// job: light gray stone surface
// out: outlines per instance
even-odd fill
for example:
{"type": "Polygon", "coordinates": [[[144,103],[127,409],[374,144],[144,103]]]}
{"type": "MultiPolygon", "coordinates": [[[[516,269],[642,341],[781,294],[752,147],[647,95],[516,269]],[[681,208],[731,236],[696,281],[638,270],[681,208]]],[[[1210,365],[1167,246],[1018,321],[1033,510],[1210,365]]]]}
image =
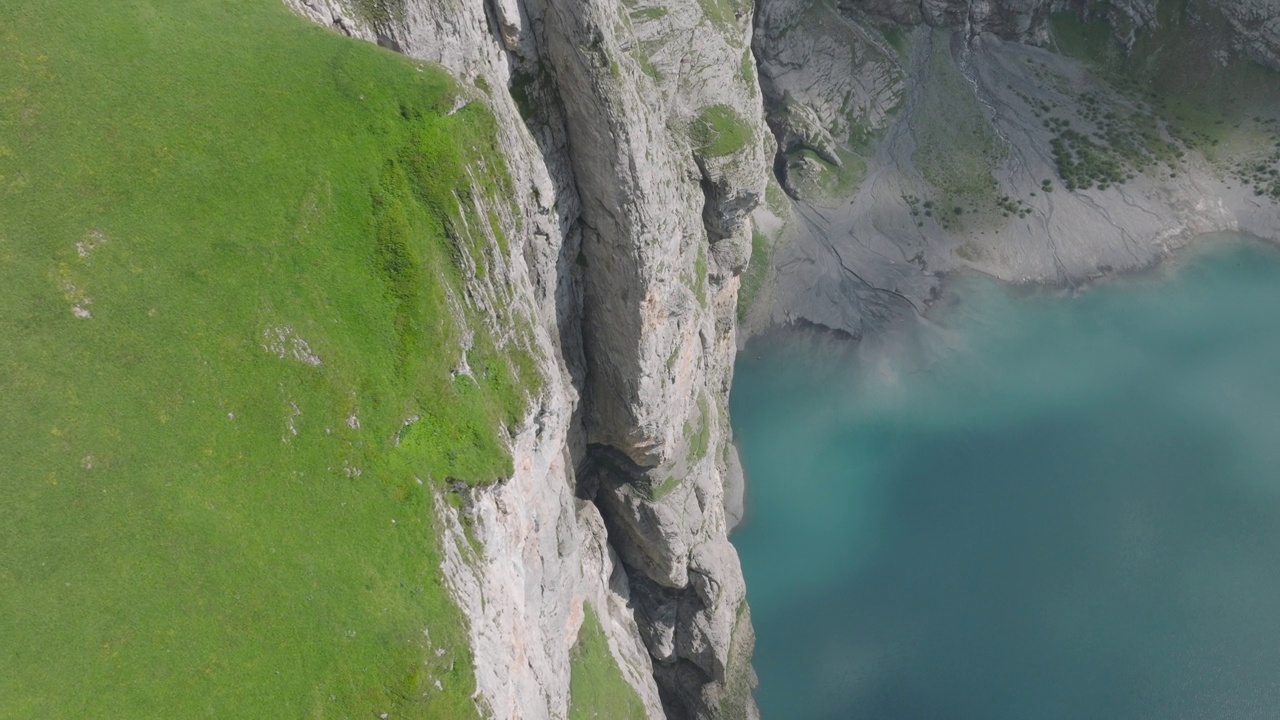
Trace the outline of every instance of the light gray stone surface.
{"type": "Polygon", "coordinates": [[[351,11],[343,0],[283,0],[284,4],[296,12],[320,24],[331,28],[346,35],[369,41],[376,41],[375,32],[351,11]]]}

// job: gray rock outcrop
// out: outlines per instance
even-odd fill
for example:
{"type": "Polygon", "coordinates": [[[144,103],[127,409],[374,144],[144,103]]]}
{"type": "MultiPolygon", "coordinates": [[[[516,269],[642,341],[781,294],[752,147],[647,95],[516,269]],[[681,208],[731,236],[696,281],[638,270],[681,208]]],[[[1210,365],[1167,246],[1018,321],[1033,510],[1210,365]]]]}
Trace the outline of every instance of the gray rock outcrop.
{"type": "Polygon", "coordinates": [[[1233,44],[1257,62],[1280,70],[1280,3],[1275,0],[1221,0],[1215,4],[1217,9],[1229,22],[1234,32],[1233,44]]]}

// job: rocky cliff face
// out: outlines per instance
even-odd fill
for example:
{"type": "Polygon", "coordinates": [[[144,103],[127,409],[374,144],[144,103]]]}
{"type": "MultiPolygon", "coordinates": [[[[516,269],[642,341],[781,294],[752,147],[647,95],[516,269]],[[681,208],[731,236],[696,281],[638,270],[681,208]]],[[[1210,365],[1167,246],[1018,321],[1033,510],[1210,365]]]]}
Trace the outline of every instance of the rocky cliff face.
{"type": "MultiPolygon", "coordinates": [[[[1093,0],[924,0],[920,2],[903,2],[899,0],[844,0],[839,6],[851,15],[891,21],[902,26],[924,25],[960,29],[972,36],[988,34],[1033,45],[1050,44],[1049,17],[1053,12],[1070,11],[1107,17],[1116,36],[1131,45],[1140,34],[1153,32],[1161,23],[1159,0],[1119,0],[1112,3],[1093,0]]],[[[1191,12],[1220,14],[1229,24],[1232,32],[1229,41],[1233,48],[1246,53],[1257,62],[1280,69],[1280,5],[1273,0],[1208,0],[1188,5],[1191,12]]]]}
{"type": "Polygon", "coordinates": [[[338,30],[444,66],[493,105],[522,216],[511,220],[507,283],[537,322],[549,380],[538,408],[514,436],[515,477],[497,487],[467,491],[462,512],[440,511],[451,540],[446,574],[471,623],[481,707],[498,718],[562,718],[568,710],[569,656],[587,602],[596,610],[626,680],[636,688],[651,718],[754,717],[749,659],[753,637],[737,555],[728,541],[723,489],[737,466],[727,420],[738,276],[750,256],[751,214],[764,190],[767,138],[750,50],[751,7],[724,0],[655,3],[606,0],[453,0],[354,5],[334,0],[287,0],[294,9],[338,30]]]}

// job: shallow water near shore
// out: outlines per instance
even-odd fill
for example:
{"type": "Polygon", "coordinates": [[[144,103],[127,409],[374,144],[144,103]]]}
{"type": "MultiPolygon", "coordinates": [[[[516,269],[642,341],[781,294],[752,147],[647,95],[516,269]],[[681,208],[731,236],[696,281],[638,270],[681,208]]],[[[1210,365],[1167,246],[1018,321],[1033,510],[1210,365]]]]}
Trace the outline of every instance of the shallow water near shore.
{"type": "Polygon", "coordinates": [[[739,358],[731,402],[732,420],[747,474],[747,522],[732,537],[741,555],[757,634],[758,697],[765,719],[962,720],[1117,718],[1276,718],[1280,704],[1280,250],[1244,239],[1214,238],[1150,274],[1106,283],[1083,293],[1014,292],[981,278],[958,278],[930,319],[858,347],[812,334],[775,336],[753,344],[739,358]]]}

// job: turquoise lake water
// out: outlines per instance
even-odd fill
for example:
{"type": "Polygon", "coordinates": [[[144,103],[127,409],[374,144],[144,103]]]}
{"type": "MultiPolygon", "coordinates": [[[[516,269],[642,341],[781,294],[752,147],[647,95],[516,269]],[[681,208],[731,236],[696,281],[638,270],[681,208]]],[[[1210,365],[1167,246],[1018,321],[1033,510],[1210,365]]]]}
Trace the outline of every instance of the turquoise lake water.
{"type": "Polygon", "coordinates": [[[956,281],[929,320],[858,347],[813,335],[775,336],[741,354],[730,404],[748,478],[746,523],[732,537],[743,561],[757,633],[758,699],[766,720],[1280,719],[1280,252],[1268,246],[1218,238],[1151,273],[1099,286],[1084,293],[1016,292],[974,277],[956,281]]]}

